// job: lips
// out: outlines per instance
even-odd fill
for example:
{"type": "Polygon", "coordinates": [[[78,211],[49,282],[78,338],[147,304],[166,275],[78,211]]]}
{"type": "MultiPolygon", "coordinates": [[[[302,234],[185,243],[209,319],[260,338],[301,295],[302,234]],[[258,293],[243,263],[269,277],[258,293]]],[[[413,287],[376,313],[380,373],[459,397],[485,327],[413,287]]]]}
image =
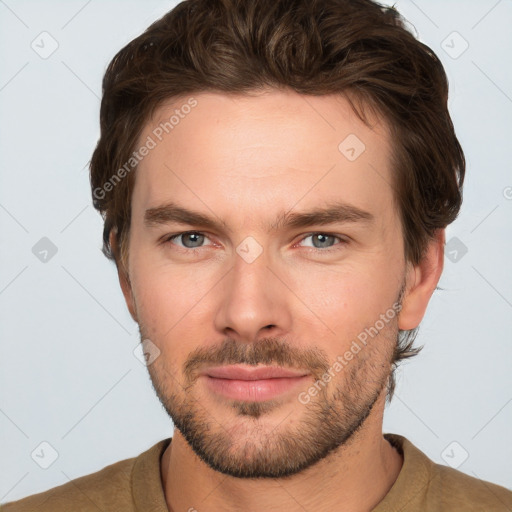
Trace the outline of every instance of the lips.
{"type": "Polygon", "coordinates": [[[308,372],[283,368],[274,366],[260,367],[226,366],[209,368],[204,372],[207,376],[220,379],[241,380],[249,381],[258,380],[278,378],[288,378],[301,377],[307,375],[308,372]]]}
{"type": "Polygon", "coordinates": [[[206,381],[208,389],[215,394],[231,399],[242,401],[263,401],[272,399],[291,391],[308,378],[309,372],[273,366],[259,367],[252,367],[236,365],[207,368],[202,374],[206,381]]]}

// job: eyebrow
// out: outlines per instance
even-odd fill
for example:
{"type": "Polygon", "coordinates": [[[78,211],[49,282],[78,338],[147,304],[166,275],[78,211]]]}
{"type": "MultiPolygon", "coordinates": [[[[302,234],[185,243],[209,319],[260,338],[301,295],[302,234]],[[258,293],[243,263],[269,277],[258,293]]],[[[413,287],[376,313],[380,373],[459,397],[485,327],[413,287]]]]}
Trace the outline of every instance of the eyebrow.
{"type": "MultiPolygon", "coordinates": [[[[358,223],[372,224],[375,219],[374,215],[353,205],[341,202],[334,202],[327,205],[302,212],[283,212],[279,214],[277,220],[267,225],[269,232],[278,231],[287,228],[291,229],[302,228],[318,225],[324,225],[338,223],[358,223]]],[[[202,227],[202,229],[231,231],[226,222],[217,218],[179,206],[172,202],[163,205],[147,209],[144,215],[144,225],[149,228],[172,223],[202,227]]]]}

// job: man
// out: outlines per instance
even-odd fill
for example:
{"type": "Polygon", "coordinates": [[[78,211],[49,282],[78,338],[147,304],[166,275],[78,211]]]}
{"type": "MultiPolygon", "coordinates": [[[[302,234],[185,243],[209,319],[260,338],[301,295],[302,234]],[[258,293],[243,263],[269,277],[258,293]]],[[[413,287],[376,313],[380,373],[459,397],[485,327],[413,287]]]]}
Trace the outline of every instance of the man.
{"type": "Polygon", "coordinates": [[[414,337],[443,269],[444,228],[455,219],[461,206],[465,163],[447,108],[447,79],[437,56],[405,30],[397,12],[366,0],[186,0],[116,54],[105,75],[101,114],[101,136],[91,161],[91,182],[94,205],[104,215],[104,253],[116,262],[120,283],[131,315],[138,324],[150,374],[156,393],[175,424],[174,435],[140,455],[46,492],[4,506],[4,511],[269,511],[512,511],[512,492],[434,463],[403,436],[382,433],[383,408],[394,392],[394,369],[401,359],[415,355],[414,337]]]}

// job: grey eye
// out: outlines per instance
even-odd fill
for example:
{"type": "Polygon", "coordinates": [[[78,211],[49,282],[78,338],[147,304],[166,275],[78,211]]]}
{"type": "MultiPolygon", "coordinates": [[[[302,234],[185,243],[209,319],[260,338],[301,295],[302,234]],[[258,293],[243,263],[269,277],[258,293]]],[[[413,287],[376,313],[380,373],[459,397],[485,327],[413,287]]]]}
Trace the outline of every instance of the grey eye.
{"type": "Polygon", "coordinates": [[[314,248],[324,248],[329,247],[333,244],[328,243],[330,242],[334,242],[335,237],[333,235],[329,235],[320,233],[316,233],[318,234],[310,235],[313,243],[314,248]]]}
{"type": "Polygon", "coordinates": [[[179,235],[182,239],[183,246],[187,248],[193,248],[200,247],[204,241],[205,237],[205,236],[199,233],[186,233],[179,235]]]}

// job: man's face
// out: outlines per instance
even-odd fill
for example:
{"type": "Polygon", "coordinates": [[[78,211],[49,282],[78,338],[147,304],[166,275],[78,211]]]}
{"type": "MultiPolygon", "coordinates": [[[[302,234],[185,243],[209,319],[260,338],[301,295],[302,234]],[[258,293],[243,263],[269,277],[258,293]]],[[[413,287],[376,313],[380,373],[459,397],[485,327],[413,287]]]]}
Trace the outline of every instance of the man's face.
{"type": "Polygon", "coordinates": [[[405,283],[405,266],[401,225],[393,201],[390,143],[385,126],[376,122],[371,130],[358,119],[345,99],[337,96],[312,97],[273,91],[259,96],[229,96],[210,93],[194,94],[197,104],[159,141],[154,130],[185,104],[187,99],[160,108],[141,136],[141,145],[151,137],[157,144],[138,165],[132,203],[128,269],[131,287],[126,296],[144,339],[161,352],[148,368],[156,391],[178,429],[195,452],[214,469],[239,477],[286,476],[310,466],[350,440],[383,401],[398,329],[397,302],[405,283]],[[336,206],[338,215],[303,216],[336,206]],[[186,217],[179,208],[199,213],[211,222],[186,217]]]}

